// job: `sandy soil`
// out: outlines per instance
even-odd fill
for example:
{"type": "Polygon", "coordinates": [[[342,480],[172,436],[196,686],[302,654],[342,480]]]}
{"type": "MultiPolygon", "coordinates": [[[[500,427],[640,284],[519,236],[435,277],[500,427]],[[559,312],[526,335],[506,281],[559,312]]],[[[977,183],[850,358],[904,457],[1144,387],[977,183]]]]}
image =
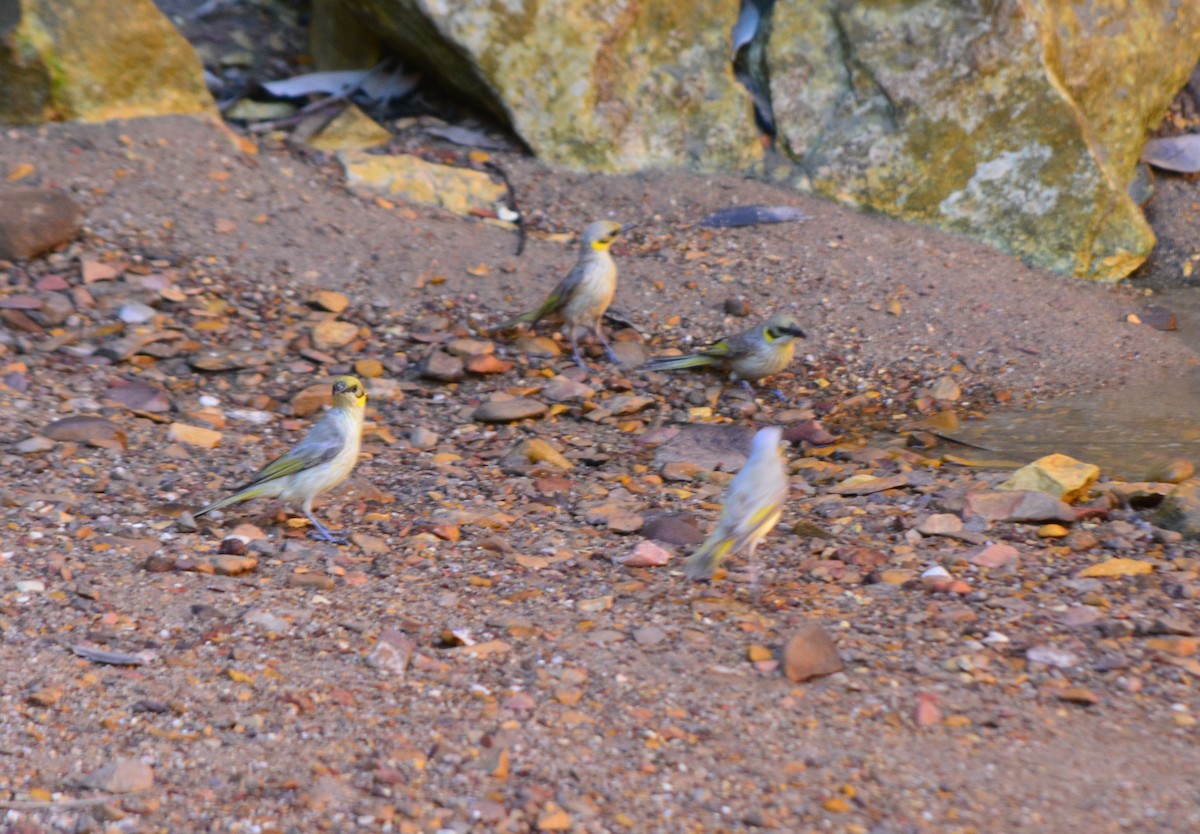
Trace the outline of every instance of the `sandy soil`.
{"type": "Polygon", "coordinates": [[[335,163],[265,143],[257,156],[240,155],[220,131],[184,119],[9,130],[0,135],[0,174],[28,162],[35,183],[68,189],[88,210],[86,238],[46,260],[0,267],[0,295],[45,295],[36,282],[56,274],[69,283],[74,320],[24,331],[9,326],[0,360],[0,524],[0,799],[9,803],[4,830],[237,831],[707,831],[755,828],[842,832],[1187,831],[1200,825],[1195,795],[1197,546],[1155,532],[1136,511],[1107,505],[1070,526],[1075,539],[1040,538],[1030,524],[992,523],[979,536],[1014,546],[1019,559],[992,570],[970,562],[976,544],[914,531],[932,512],[962,513],[964,495],[994,486],[1006,473],[940,467],[937,452],[863,451],[862,438],[937,410],[928,389],[944,376],[961,387],[956,413],[1193,373],[1196,355],[1174,335],[1125,321],[1146,302],[1141,291],[1081,284],[1039,272],[961,238],[864,216],[749,180],[670,173],[615,178],[572,175],[499,154],[532,232],[520,257],[514,233],[423,208],[382,206],[344,189],[335,163]],[[655,378],[593,360],[589,397],[543,419],[492,427],[471,419],[477,404],[503,392],[533,396],[570,362],[527,357],[496,336],[508,372],[445,384],[419,378],[417,360],[450,337],[474,335],[536,301],[574,259],[564,235],[601,216],[639,224],[616,249],[622,277],[616,303],[656,351],[747,325],[724,312],[726,299],[744,296],[756,316],[793,309],[809,336],[790,372],[774,379],[788,399],[750,404],[706,374],[655,378]],[[722,472],[667,482],[653,447],[691,421],[803,423],[815,415],[847,440],[836,447],[794,447],[793,501],[762,553],[767,568],[760,596],[732,575],[707,586],[689,584],[675,566],[634,570],[613,563],[642,537],[618,532],[610,517],[667,511],[703,531],[721,498],[722,472]],[[172,519],[211,499],[300,436],[294,395],[368,358],[380,360],[362,465],[320,512],[362,535],[345,548],[311,543],[271,508],[252,505],[190,533],[172,519]],[[795,685],[775,663],[790,634],[814,620],[836,641],[845,671],[795,685]],[[181,334],[176,351],[110,362],[100,350],[124,333],[114,311],[140,299],[159,310],[149,327],[181,334]],[[126,449],[66,441],[29,455],[15,448],[60,416],[101,415],[126,433],[126,449]],[[62,801],[105,794],[80,776],[124,756],[151,764],[155,783],[143,792],[80,809],[62,801]],[[316,288],[344,292],[361,337],[326,356],[312,350],[308,329],[329,316],[304,302],[316,288]],[[709,211],[747,202],[800,206],[805,223],[717,231],[697,225],[709,211]],[[168,440],[166,420],[198,425],[205,394],[225,421],[212,451],[168,440]],[[237,576],[212,575],[227,531],[251,519],[253,568],[237,576]],[[366,663],[387,628],[405,634],[416,651],[404,675],[366,663]],[[117,380],[140,380],[165,393],[167,412],[129,411],[111,398],[117,380]],[[551,441],[574,466],[514,465],[508,453],[529,436],[551,441]],[[908,485],[861,497],[830,491],[853,474],[910,474],[908,485]],[[1115,555],[1150,563],[1153,574],[1094,580],[1078,572],[1115,555]],[[71,652],[80,643],[147,655],[141,667],[93,664],[71,652]],[[915,575],[937,563],[966,583],[957,593],[931,591],[915,575]],[[587,416],[622,394],[648,398],[642,411],[594,420],[587,416]],[[187,300],[174,303],[139,285],[144,273],[167,275],[187,300]],[[118,262],[118,278],[85,287],[80,264],[118,262]],[[245,367],[197,371],[194,358],[231,351],[245,367]],[[433,447],[414,449],[405,434],[418,425],[438,435],[433,447]],[[713,418],[695,411],[721,392],[713,418]]]}

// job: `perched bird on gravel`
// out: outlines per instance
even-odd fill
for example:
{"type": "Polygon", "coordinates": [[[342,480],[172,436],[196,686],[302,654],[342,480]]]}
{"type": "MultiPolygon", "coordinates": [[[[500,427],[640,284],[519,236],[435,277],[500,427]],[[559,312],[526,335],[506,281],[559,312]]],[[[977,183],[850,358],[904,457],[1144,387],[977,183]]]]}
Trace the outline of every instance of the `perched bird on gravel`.
{"type": "Polygon", "coordinates": [[[720,560],[747,547],[753,582],[757,580],[757,566],[753,557],[758,544],[778,522],[790,488],[784,458],[781,453],[782,429],[774,426],[760,429],[753,437],[749,459],[729,484],[717,525],[707,539],[684,563],[686,576],[695,580],[711,579],[720,560]]]}
{"type": "Polygon", "coordinates": [[[580,368],[587,370],[579,351],[576,335],[577,328],[585,327],[591,330],[602,344],[609,360],[616,364],[621,364],[604,335],[601,326],[602,319],[615,294],[617,283],[617,267],[608,249],[622,232],[621,224],[608,220],[592,222],[583,233],[578,261],[571,271],[557,285],[539,308],[516,317],[496,329],[504,330],[526,322],[534,324],[552,314],[560,315],[565,324],[572,348],[573,359],[580,368]]]}
{"type": "Polygon", "coordinates": [[[313,536],[324,541],[344,543],[347,539],[330,531],[313,515],[312,504],[315,498],[337,485],[348,477],[358,460],[365,411],[366,393],[359,380],[351,376],[341,376],[332,385],[333,405],[294,448],[269,463],[247,484],[232,494],[209,505],[195,513],[196,517],[230,505],[255,498],[279,498],[287,505],[299,508],[314,526],[313,536]]]}
{"type": "Polygon", "coordinates": [[[662,371],[710,366],[729,371],[732,378],[738,380],[750,395],[755,395],[750,383],[780,372],[791,362],[794,352],[794,339],[806,338],[795,319],[788,314],[775,314],[764,324],[758,325],[708,345],[696,353],[682,356],[652,358],[641,367],[645,370],[662,371]]]}

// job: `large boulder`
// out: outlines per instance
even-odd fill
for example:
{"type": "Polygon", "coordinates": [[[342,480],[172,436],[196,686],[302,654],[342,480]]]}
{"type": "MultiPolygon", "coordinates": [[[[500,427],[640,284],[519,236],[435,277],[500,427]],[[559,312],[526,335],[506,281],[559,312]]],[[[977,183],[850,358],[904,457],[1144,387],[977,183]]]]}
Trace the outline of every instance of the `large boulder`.
{"type": "Polygon", "coordinates": [[[149,0],[0,0],[0,123],[34,123],[49,120],[100,121],[163,114],[216,114],[215,104],[205,87],[201,63],[190,45],[149,0]]]}
{"type": "Polygon", "coordinates": [[[1143,142],[1200,58],[1200,4],[1157,0],[1131,4],[1121,0],[1067,0],[1051,3],[1004,0],[927,0],[916,2],[778,0],[771,16],[763,71],[783,149],[800,167],[784,176],[803,188],[858,206],[959,231],[984,240],[1040,266],[1082,277],[1113,281],[1128,274],[1148,256],[1155,237],[1128,191],[1143,142]]]}
{"type": "MultiPolygon", "coordinates": [[[[728,31],[738,15],[739,0],[698,0],[679,4],[657,0],[551,0],[498,3],[490,0],[340,0],[350,30],[366,21],[369,29],[411,61],[430,69],[437,81],[478,103],[508,124],[541,160],[577,169],[609,172],[685,166],[701,169],[743,169],[762,156],[749,95],[733,76],[728,31]]],[[[338,12],[327,7],[330,0],[317,0],[330,48],[313,50],[340,65],[338,12]]]]}

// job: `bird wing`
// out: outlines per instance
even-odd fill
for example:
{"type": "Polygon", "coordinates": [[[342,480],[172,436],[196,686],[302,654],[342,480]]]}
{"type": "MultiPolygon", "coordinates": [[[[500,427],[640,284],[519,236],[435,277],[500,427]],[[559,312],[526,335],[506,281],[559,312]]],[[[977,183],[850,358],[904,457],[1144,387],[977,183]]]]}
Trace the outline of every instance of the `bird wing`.
{"type": "Polygon", "coordinates": [[[554,288],[537,312],[535,321],[556,312],[575,294],[584,278],[585,270],[583,264],[577,264],[554,288]]]}
{"type": "Polygon", "coordinates": [[[759,533],[765,525],[773,525],[782,508],[782,504],[771,496],[771,500],[761,504],[762,493],[752,489],[750,493],[738,496],[725,507],[726,511],[722,520],[726,539],[729,543],[725,552],[737,552],[759,533]]]}
{"type": "Polygon", "coordinates": [[[519,315],[501,324],[496,330],[505,330],[516,326],[521,323],[535,323],[559,310],[577,288],[582,281],[584,273],[582,265],[577,264],[555,287],[546,298],[539,308],[519,315]]]}
{"type": "Polygon", "coordinates": [[[335,421],[328,419],[321,419],[295,447],[264,466],[251,481],[242,487],[240,491],[258,485],[307,470],[331,460],[344,448],[346,439],[335,421]]]}

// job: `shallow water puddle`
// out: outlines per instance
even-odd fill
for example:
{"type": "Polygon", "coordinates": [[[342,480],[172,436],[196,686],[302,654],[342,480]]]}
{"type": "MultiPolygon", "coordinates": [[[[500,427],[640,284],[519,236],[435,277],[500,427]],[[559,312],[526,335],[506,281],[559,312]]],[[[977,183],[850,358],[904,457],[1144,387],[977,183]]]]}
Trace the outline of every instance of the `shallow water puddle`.
{"type": "Polygon", "coordinates": [[[971,446],[947,447],[942,451],[976,466],[1000,466],[1026,463],[1047,454],[1058,452],[1099,466],[1107,473],[1129,480],[1141,480],[1156,466],[1180,458],[1200,463],[1200,387],[1181,377],[1176,384],[1138,386],[1117,392],[1101,392],[1068,398],[1019,410],[994,412],[981,420],[964,423],[955,429],[936,429],[939,436],[971,446]]]}

